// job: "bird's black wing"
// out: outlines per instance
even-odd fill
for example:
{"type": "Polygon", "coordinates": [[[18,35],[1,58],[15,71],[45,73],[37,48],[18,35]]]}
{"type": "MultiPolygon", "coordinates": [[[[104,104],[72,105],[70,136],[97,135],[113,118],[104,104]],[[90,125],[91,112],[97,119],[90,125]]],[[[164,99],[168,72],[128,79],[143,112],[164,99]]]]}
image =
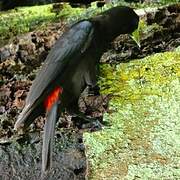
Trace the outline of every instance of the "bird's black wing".
{"type": "Polygon", "coordinates": [[[88,21],[84,20],[79,22],[75,24],[66,32],[65,32],[55,44],[53,48],[52,48],[43,65],[40,71],[37,75],[33,83],[27,96],[26,102],[25,106],[16,123],[15,128],[18,128],[19,125],[24,126],[20,123],[23,123],[26,118],[28,118],[28,116],[34,107],[35,109],[34,105],[38,100],[42,98],[41,96],[45,93],[50,86],[53,86],[53,82],[55,82],[56,78],[61,76],[72,61],[78,61],[83,53],[85,52],[91,43],[93,36],[94,29],[92,24],[88,21]]]}
{"type": "Polygon", "coordinates": [[[53,81],[59,76],[61,76],[61,75],[71,61],[79,60],[78,56],[82,56],[81,55],[88,47],[90,43],[92,38],[93,30],[92,24],[88,21],[80,21],[82,22],[76,24],[58,40],[50,52],[45,62],[42,67],[41,71],[39,73],[36,77],[32,85],[26,101],[28,105],[28,103],[33,103],[38,99],[46,88],[50,86],[53,81]]]}

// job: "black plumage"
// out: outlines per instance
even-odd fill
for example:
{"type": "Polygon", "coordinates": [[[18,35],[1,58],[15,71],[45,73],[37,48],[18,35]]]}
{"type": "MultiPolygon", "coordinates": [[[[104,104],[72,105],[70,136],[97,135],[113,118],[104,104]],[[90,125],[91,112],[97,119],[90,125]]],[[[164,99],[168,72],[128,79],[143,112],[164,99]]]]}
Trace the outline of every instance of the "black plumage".
{"type": "Polygon", "coordinates": [[[78,110],[78,100],[81,93],[87,85],[92,87],[96,86],[97,65],[108,44],[120,34],[131,33],[138,27],[139,18],[131,8],[122,6],[118,6],[113,8],[90,19],[80,21],[76,23],[67,31],[57,41],[47,57],[40,71],[33,82],[27,97],[25,106],[15,125],[15,129],[23,128],[24,129],[28,127],[35,119],[37,117],[45,113],[47,118],[46,120],[43,140],[42,161],[43,162],[42,171],[44,172],[50,169],[51,163],[52,150],[55,127],[55,123],[59,117],[61,112],[65,109],[70,112],[78,115],[82,115],[78,110]],[[58,96],[49,108],[45,107],[45,102],[49,96],[57,86],[60,90],[58,96]]]}

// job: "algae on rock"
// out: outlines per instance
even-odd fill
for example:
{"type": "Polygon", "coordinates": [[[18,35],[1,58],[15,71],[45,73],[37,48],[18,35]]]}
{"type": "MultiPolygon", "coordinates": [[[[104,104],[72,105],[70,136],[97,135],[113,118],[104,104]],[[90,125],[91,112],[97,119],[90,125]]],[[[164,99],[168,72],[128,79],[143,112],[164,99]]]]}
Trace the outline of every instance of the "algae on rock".
{"type": "Polygon", "coordinates": [[[142,59],[120,64],[116,66],[104,65],[101,66],[101,75],[99,83],[102,90],[101,94],[112,94],[112,98],[110,102],[110,108],[113,112],[104,114],[104,120],[109,122],[110,126],[105,126],[103,131],[92,133],[85,133],[84,137],[87,150],[87,155],[89,159],[91,168],[90,179],[128,179],[128,180],[136,178],[143,179],[176,179],[180,178],[180,133],[180,52],[167,52],[153,55],[142,59]]]}

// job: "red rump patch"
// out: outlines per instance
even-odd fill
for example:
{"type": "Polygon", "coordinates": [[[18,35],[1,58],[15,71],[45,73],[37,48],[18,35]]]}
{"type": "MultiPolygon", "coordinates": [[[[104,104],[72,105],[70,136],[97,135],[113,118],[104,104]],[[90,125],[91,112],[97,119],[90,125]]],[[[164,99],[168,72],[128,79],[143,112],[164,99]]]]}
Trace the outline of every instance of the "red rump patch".
{"type": "Polygon", "coordinates": [[[44,107],[45,105],[46,110],[50,110],[54,103],[59,99],[59,95],[62,94],[63,90],[63,88],[59,86],[58,86],[54,88],[52,92],[51,90],[51,92],[45,100],[44,103],[44,107]]]}

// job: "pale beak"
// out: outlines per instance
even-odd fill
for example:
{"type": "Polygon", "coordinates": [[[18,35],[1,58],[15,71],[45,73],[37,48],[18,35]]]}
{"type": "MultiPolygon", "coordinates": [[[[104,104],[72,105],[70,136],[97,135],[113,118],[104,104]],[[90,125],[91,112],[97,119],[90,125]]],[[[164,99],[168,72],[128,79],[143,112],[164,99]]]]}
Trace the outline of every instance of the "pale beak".
{"type": "Polygon", "coordinates": [[[130,34],[131,39],[132,38],[139,48],[141,48],[140,41],[140,35],[138,27],[134,32],[130,34]]]}

